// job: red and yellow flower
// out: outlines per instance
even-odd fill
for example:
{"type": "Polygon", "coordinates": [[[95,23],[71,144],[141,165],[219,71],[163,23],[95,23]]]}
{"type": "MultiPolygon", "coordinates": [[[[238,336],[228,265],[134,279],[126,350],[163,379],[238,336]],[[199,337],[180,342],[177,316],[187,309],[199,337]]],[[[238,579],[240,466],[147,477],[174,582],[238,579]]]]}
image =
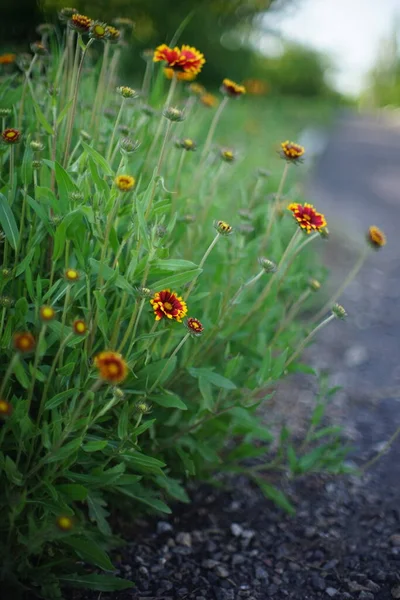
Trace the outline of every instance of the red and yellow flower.
{"type": "Polygon", "coordinates": [[[175,71],[173,68],[167,67],[165,68],[164,69],[164,74],[167,79],[172,79],[175,77],[180,81],[192,81],[195,79],[196,75],[195,73],[183,71],[175,71]]]}
{"type": "Polygon", "coordinates": [[[201,96],[205,94],[206,94],[206,88],[202,85],[198,83],[191,83],[189,87],[190,92],[194,94],[194,95],[201,96]]]}
{"type": "Polygon", "coordinates": [[[291,203],[287,208],[291,211],[295,219],[301,228],[308,234],[309,234],[313,231],[321,232],[327,225],[327,223],[324,215],[316,211],[312,204],[306,203],[303,205],[300,203],[291,203]]]}
{"type": "Polygon", "coordinates": [[[92,19],[82,14],[77,13],[72,15],[68,23],[71,28],[81,33],[89,33],[91,27],[93,22],[92,19]]]}
{"type": "Polygon", "coordinates": [[[19,332],[14,334],[13,339],[13,345],[16,350],[22,353],[26,353],[31,351],[34,349],[36,344],[34,336],[29,332],[19,332]]]}
{"type": "Polygon", "coordinates": [[[67,268],[65,271],[65,277],[67,280],[68,281],[72,283],[78,281],[80,277],[80,275],[78,271],[76,269],[72,268],[67,268]]]}
{"type": "Polygon", "coordinates": [[[3,142],[10,144],[14,144],[19,142],[20,140],[21,134],[19,130],[12,128],[7,128],[1,134],[3,142]]]}
{"type": "Polygon", "coordinates": [[[127,365],[121,354],[113,351],[104,351],[95,356],[94,363],[99,372],[100,378],[109,383],[116,384],[122,382],[127,376],[128,370],[127,365]]]}
{"type": "Polygon", "coordinates": [[[0,65],[3,64],[12,64],[15,62],[16,58],[16,54],[10,53],[6,53],[1,55],[0,56],[0,65]]]}
{"type": "Polygon", "coordinates": [[[75,334],[78,335],[85,335],[88,329],[88,328],[85,322],[81,319],[75,319],[73,323],[72,327],[75,334]]]}
{"type": "Polygon", "coordinates": [[[233,81],[229,79],[225,78],[222,83],[221,88],[221,92],[228,96],[232,98],[237,98],[241,96],[246,93],[246,88],[242,85],[238,84],[233,81]]]}
{"type": "Polygon", "coordinates": [[[204,328],[202,324],[198,319],[190,317],[191,318],[188,318],[185,324],[190,333],[196,336],[198,336],[202,334],[204,330],[204,328]]]}
{"type": "Polygon", "coordinates": [[[297,143],[291,142],[287,140],[281,144],[281,151],[280,153],[281,157],[290,162],[302,162],[305,152],[305,148],[297,143]]]}
{"type": "Polygon", "coordinates": [[[171,48],[164,43],[156,48],[153,58],[153,62],[160,62],[162,61],[167,63],[167,68],[172,69],[172,71],[191,73],[195,76],[200,72],[205,62],[204,55],[195,48],[184,44],[180,49],[179,47],[171,48]]]}
{"type": "Polygon", "coordinates": [[[367,236],[367,240],[371,247],[378,250],[383,247],[386,243],[386,237],[382,230],[381,230],[376,226],[372,226],[368,228],[367,236]]]}
{"type": "Polygon", "coordinates": [[[187,306],[185,302],[176,292],[171,292],[168,288],[159,292],[156,292],[150,302],[153,308],[155,316],[155,320],[158,321],[164,318],[172,319],[181,322],[187,313],[187,306]]]}
{"type": "Polygon", "coordinates": [[[8,402],[6,400],[0,399],[0,418],[5,418],[11,416],[13,411],[13,406],[8,402]]]}
{"type": "Polygon", "coordinates": [[[134,177],[129,175],[119,175],[114,179],[115,184],[119,190],[123,192],[127,192],[131,190],[135,185],[136,181],[134,177]]]}
{"type": "Polygon", "coordinates": [[[200,102],[205,106],[208,108],[212,108],[216,107],[219,103],[218,98],[214,95],[210,93],[206,93],[200,96],[200,102]]]}
{"type": "Polygon", "coordinates": [[[54,319],[56,315],[54,308],[48,305],[43,305],[40,309],[39,314],[42,321],[46,322],[50,321],[54,319]]]}

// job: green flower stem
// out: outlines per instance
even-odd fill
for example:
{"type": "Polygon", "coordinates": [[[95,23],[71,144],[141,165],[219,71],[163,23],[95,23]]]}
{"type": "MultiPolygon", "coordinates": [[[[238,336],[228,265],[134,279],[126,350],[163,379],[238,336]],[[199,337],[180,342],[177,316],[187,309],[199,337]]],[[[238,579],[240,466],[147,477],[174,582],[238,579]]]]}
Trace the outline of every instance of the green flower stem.
{"type": "Polygon", "coordinates": [[[292,363],[294,359],[298,357],[300,353],[301,353],[308,343],[316,334],[319,331],[336,318],[334,314],[331,314],[312,330],[306,337],[299,345],[295,351],[289,358],[286,362],[284,368],[285,369],[292,363]]]}
{"type": "Polygon", "coordinates": [[[252,209],[257,199],[260,189],[262,186],[263,181],[262,177],[257,177],[255,184],[248,203],[247,209],[250,210],[252,209]]]}
{"type": "Polygon", "coordinates": [[[79,138],[70,155],[67,168],[68,168],[73,164],[73,160],[81,144],[81,139],[79,138]]]}
{"type": "MultiPolygon", "coordinates": [[[[261,248],[261,253],[264,251],[268,244],[273,224],[274,224],[279,203],[283,190],[287,177],[289,166],[289,162],[286,161],[278,189],[274,199],[270,213],[267,227],[264,239],[261,248]]],[[[268,206],[269,209],[269,203],[268,206]]]]}
{"type": "Polygon", "coordinates": [[[337,290],[333,295],[324,305],[313,318],[310,323],[313,323],[319,320],[331,307],[342,294],[347,287],[354,279],[364,264],[366,259],[369,254],[369,248],[362,251],[358,259],[349,273],[337,290]]]}
{"type": "MultiPolygon", "coordinates": [[[[122,51],[117,47],[114,52],[113,56],[111,60],[110,67],[108,71],[108,80],[106,92],[103,99],[107,100],[110,94],[111,89],[115,84],[115,75],[117,70],[120,57],[122,51]]],[[[103,103],[103,109],[107,105],[103,103]]]]}
{"type": "MultiPolygon", "coordinates": [[[[259,280],[266,272],[263,268],[257,275],[253,277],[249,280],[241,285],[230,301],[228,305],[228,307],[234,305],[241,294],[244,290],[244,289],[249,287],[251,286],[259,280]]],[[[225,313],[225,309],[221,312],[225,313]]]]}
{"type": "Polygon", "coordinates": [[[50,384],[54,376],[55,370],[60,356],[63,350],[73,336],[72,332],[62,340],[55,356],[52,362],[51,368],[45,384],[41,400],[37,418],[37,424],[39,424],[43,413],[48,392],[50,384]]]}
{"type": "Polygon", "coordinates": [[[103,270],[107,252],[108,250],[108,246],[110,233],[120,206],[123,196],[123,192],[119,193],[115,202],[109,214],[107,219],[104,240],[102,247],[100,261],[99,270],[96,287],[99,288],[103,285],[103,270]]]}
{"type": "Polygon", "coordinates": [[[277,290],[277,294],[281,286],[288,271],[296,257],[298,256],[305,247],[315,239],[319,237],[319,233],[317,232],[311,235],[307,235],[306,239],[298,246],[290,257],[285,266],[284,264],[281,270],[277,290]]]}
{"type": "Polygon", "coordinates": [[[0,398],[3,398],[5,388],[11,375],[12,375],[14,368],[20,357],[20,356],[18,352],[13,355],[13,356],[10,362],[0,387],[0,398]]]}
{"type": "Polygon", "coordinates": [[[130,345],[128,349],[127,356],[130,356],[131,353],[136,339],[137,330],[140,320],[140,318],[146,302],[146,298],[143,298],[140,304],[138,311],[137,316],[135,320],[133,329],[131,337],[131,341],[130,345]]]}
{"type": "Polygon", "coordinates": [[[90,124],[90,128],[94,133],[96,140],[100,129],[98,126],[98,120],[101,115],[101,111],[103,100],[104,93],[105,89],[105,82],[109,59],[110,51],[110,43],[106,42],[104,50],[102,64],[95,96],[93,106],[93,110],[91,119],[90,124]]]}
{"type": "Polygon", "coordinates": [[[62,435],[58,441],[40,461],[27,473],[26,478],[27,479],[31,478],[35,473],[39,471],[45,462],[51,457],[55,455],[67,439],[72,431],[85,405],[90,394],[94,393],[102,386],[103,381],[99,378],[84,395],[81,401],[72,415],[62,435]]]}
{"type": "MultiPolygon", "coordinates": [[[[218,232],[209,246],[199,264],[198,269],[202,269],[209,255],[216,244],[221,235],[219,232],[218,232]]],[[[191,282],[189,287],[184,296],[184,299],[186,302],[188,298],[192,291],[197,280],[198,276],[191,281],[191,282]]]]}
{"type": "MultiPolygon", "coordinates": [[[[163,122],[165,117],[162,114],[152,143],[146,156],[145,162],[143,168],[143,172],[147,171],[148,166],[154,153],[157,148],[160,137],[162,132],[163,126],[163,122]]],[[[173,99],[177,84],[177,77],[172,77],[171,82],[166,100],[164,104],[164,108],[169,107],[173,99]]]]}
{"type": "Polygon", "coordinates": [[[69,153],[72,137],[74,123],[76,111],[78,96],[80,80],[81,78],[84,60],[88,50],[93,42],[94,42],[94,38],[90,38],[87,44],[82,52],[81,59],[79,65],[75,83],[74,88],[72,99],[72,105],[68,123],[67,130],[65,146],[65,151],[63,163],[64,168],[67,166],[69,158],[69,153]]]}
{"type": "Polygon", "coordinates": [[[11,144],[10,148],[9,161],[9,192],[8,201],[10,206],[12,205],[14,198],[14,183],[15,177],[14,179],[15,166],[14,162],[15,158],[14,146],[11,144]]]}
{"type": "Polygon", "coordinates": [[[17,266],[18,260],[22,242],[23,238],[23,233],[25,225],[25,221],[26,207],[27,203],[26,200],[27,192],[27,188],[25,185],[22,196],[22,204],[20,221],[19,236],[17,247],[15,253],[14,266],[14,270],[17,266]]]}
{"type": "Polygon", "coordinates": [[[163,375],[167,369],[170,364],[170,363],[185,343],[190,336],[190,332],[188,332],[182,339],[176,347],[175,349],[170,356],[165,365],[159,374],[156,380],[149,390],[148,395],[150,395],[154,390],[155,389],[162,378],[163,375]]]}
{"type": "Polygon", "coordinates": [[[22,129],[22,123],[24,111],[24,104],[27,88],[29,84],[29,78],[33,68],[38,58],[38,54],[34,54],[31,62],[26,72],[23,86],[21,96],[20,106],[18,118],[18,124],[17,129],[22,129]]]}
{"type": "Polygon", "coordinates": [[[378,461],[387,451],[392,445],[400,434],[400,425],[384,445],[383,447],[374,457],[361,467],[361,471],[364,473],[378,461]]]}
{"type": "Polygon", "coordinates": [[[265,301],[269,294],[273,284],[276,280],[278,276],[280,270],[286,259],[292,250],[296,243],[301,233],[300,229],[297,229],[291,239],[286,249],[281,258],[276,271],[272,275],[267,285],[259,296],[257,301],[254,304],[252,308],[235,326],[234,331],[241,329],[244,325],[261,307],[265,301]]]}
{"type": "Polygon", "coordinates": [[[43,324],[40,331],[38,340],[36,346],[34,361],[30,385],[28,389],[27,406],[26,410],[28,415],[29,415],[30,408],[32,400],[34,390],[34,386],[36,381],[38,367],[40,356],[40,351],[43,340],[46,332],[47,326],[46,324],[43,324]]]}
{"type": "MultiPolygon", "coordinates": [[[[139,304],[138,300],[135,305],[135,308],[133,312],[124,336],[118,349],[118,353],[123,353],[124,348],[128,340],[132,336],[133,338],[133,331],[137,332],[136,331],[138,322],[146,299],[144,297],[139,304]]],[[[129,351],[128,354],[129,357],[129,351]]]]}
{"type": "Polygon", "coordinates": [[[204,144],[202,153],[201,154],[199,163],[199,167],[204,163],[205,159],[208,155],[210,147],[212,143],[215,133],[218,124],[222,114],[229,101],[229,97],[225,96],[214,115],[214,117],[212,121],[204,144]]]}
{"type": "Polygon", "coordinates": [[[141,94],[145,102],[147,102],[149,94],[151,79],[152,72],[153,68],[153,64],[154,64],[152,60],[147,60],[146,62],[146,66],[143,80],[141,90],[141,94]]]}
{"type": "Polygon", "coordinates": [[[121,325],[121,319],[122,313],[127,303],[128,298],[128,294],[125,290],[122,295],[122,296],[115,323],[110,342],[110,348],[114,350],[116,343],[121,325]]]}
{"type": "Polygon", "coordinates": [[[155,194],[159,176],[160,176],[162,166],[165,155],[165,151],[167,143],[170,133],[172,122],[168,120],[162,145],[157,165],[155,175],[153,175],[153,180],[151,192],[149,201],[147,209],[145,213],[145,219],[149,219],[148,218],[150,214],[155,194]]]}
{"type": "Polygon", "coordinates": [[[106,157],[107,162],[110,162],[110,160],[114,146],[114,142],[116,133],[122,117],[123,111],[125,106],[125,102],[126,98],[122,97],[120,108],[116,119],[111,137],[108,148],[107,152],[106,157]]]}
{"type": "Polygon", "coordinates": [[[279,326],[270,342],[269,341],[268,347],[271,347],[279,337],[280,335],[291,322],[298,313],[299,310],[303,303],[307,300],[311,293],[311,290],[307,289],[302,293],[298,299],[292,306],[282,320],[279,326]]]}
{"type": "Polygon", "coordinates": [[[174,193],[172,202],[171,207],[171,212],[172,216],[176,213],[176,201],[179,196],[181,176],[186,156],[188,152],[185,150],[181,150],[181,154],[178,165],[175,182],[174,189],[174,193]]]}

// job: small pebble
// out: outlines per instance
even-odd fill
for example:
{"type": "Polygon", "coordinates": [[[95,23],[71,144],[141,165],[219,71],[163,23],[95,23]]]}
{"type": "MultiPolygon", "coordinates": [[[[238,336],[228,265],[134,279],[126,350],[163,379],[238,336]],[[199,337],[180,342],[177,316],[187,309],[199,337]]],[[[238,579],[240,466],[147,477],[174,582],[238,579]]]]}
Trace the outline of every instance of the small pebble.
{"type": "Polygon", "coordinates": [[[220,565],[216,567],[215,572],[219,577],[224,578],[230,577],[229,576],[229,572],[226,568],[221,565],[220,565]]]}
{"type": "Polygon", "coordinates": [[[182,532],[178,533],[175,539],[178,544],[186,547],[191,548],[192,544],[192,541],[191,534],[186,532],[182,532]]]}
{"type": "Polygon", "coordinates": [[[234,537],[239,537],[241,536],[243,532],[243,528],[238,524],[236,523],[232,523],[231,527],[230,527],[232,535],[236,536],[234,537]]]}
{"type": "Polygon", "coordinates": [[[332,598],[336,596],[338,594],[338,590],[332,587],[329,587],[325,590],[327,595],[332,598]]]}

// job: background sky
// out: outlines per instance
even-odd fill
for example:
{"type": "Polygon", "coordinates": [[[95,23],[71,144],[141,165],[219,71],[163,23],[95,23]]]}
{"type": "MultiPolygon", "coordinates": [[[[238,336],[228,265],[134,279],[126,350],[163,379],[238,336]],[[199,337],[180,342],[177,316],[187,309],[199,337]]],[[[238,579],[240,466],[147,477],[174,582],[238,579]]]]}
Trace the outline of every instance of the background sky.
{"type": "MultiPolygon", "coordinates": [[[[383,37],[391,33],[397,16],[400,30],[400,0],[296,0],[290,7],[278,15],[270,14],[265,17],[265,25],[277,29],[287,38],[310,45],[331,55],[337,68],[333,83],[339,90],[347,93],[356,94],[363,88],[367,71],[374,63],[383,37]]],[[[268,50],[268,41],[267,36],[260,42],[268,50]]]]}

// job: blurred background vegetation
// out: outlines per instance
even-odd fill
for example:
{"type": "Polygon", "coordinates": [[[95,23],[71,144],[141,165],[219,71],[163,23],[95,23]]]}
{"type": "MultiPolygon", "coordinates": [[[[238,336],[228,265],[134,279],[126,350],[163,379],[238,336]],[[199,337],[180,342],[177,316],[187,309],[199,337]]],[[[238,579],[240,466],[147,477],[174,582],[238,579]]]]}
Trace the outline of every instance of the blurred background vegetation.
{"type": "MultiPolygon", "coordinates": [[[[329,84],[329,73],[332,67],[326,56],[312,49],[280,40],[280,52],[272,57],[262,53],[257,42],[266,32],[266,12],[284,10],[289,5],[301,3],[300,0],[78,0],[72,2],[72,6],[94,19],[110,22],[116,17],[130,17],[136,24],[128,43],[123,52],[123,75],[129,83],[145,69],[140,52],[164,42],[169,42],[182,22],[187,19],[186,25],[180,41],[197,47],[205,54],[207,61],[199,80],[209,88],[217,88],[224,77],[247,83],[251,93],[258,95],[283,95],[322,98],[338,101],[343,99],[329,84]]],[[[63,0],[42,0],[36,3],[32,0],[15,0],[2,7],[0,52],[29,51],[29,43],[37,38],[35,29],[42,21],[57,23],[57,11],[67,3],[63,0]]]]}

